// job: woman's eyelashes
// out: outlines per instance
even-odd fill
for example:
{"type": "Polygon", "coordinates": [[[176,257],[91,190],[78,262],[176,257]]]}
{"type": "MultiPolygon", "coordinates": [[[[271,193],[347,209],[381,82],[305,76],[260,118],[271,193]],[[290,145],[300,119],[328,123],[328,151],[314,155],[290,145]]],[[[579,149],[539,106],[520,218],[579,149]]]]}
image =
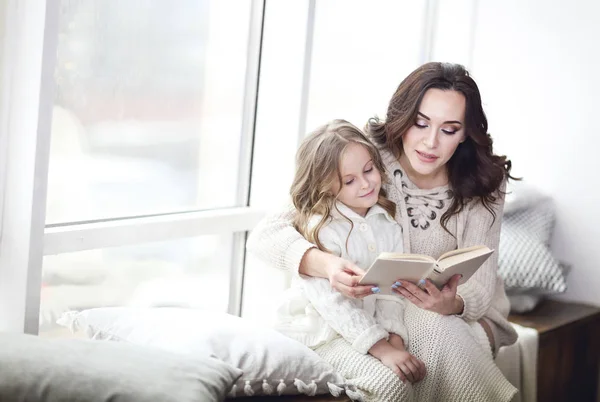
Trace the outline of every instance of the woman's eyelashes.
{"type": "MultiPolygon", "coordinates": [[[[446,134],[448,135],[452,135],[457,133],[457,132],[461,129],[457,127],[450,127],[446,128],[442,128],[441,131],[446,134]]],[[[420,129],[428,128],[430,124],[421,121],[417,121],[416,123],[415,121],[415,126],[420,129]]]]}
{"type": "Polygon", "coordinates": [[[449,129],[442,129],[441,131],[445,133],[446,134],[451,135],[455,134],[460,130],[455,128],[451,128],[449,129]]]}

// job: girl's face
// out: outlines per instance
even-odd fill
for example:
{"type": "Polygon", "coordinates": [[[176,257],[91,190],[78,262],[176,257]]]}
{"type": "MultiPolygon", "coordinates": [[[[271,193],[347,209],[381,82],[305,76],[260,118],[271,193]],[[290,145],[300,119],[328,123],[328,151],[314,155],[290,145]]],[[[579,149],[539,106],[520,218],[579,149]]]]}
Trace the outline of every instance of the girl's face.
{"type": "Polygon", "coordinates": [[[337,199],[361,216],[365,216],[368,210],[377,203],[378,198],[381,187],[381,177],[380,173],[374,165],[373,161],[369,152],[363,145],[356,143],[350,143],[341,158],[339,167],[342,180],[340,185],[335,179],[333,191],[337,195],[337,199]]]}
{"type": "Polygon", "coordinates": [[[403,152],[400,158],[400,163],[406,170],[408,175],[419,188],[432,188],[446,184],[448,180],[446,164],[453,155],[459,144],[464,141],[466,137],[464,124],[466,99],[462,93],[451,90],[429,89],[424,95],[414,124],[402,137],[403,152]]]}

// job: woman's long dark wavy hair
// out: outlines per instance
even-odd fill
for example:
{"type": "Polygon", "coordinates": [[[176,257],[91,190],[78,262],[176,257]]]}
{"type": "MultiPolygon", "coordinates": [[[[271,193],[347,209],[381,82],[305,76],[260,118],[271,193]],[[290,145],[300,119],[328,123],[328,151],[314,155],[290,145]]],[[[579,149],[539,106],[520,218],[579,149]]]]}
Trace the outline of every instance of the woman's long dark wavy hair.
{"type": "Polygon", "coordinates": [[[402,152],[402,137],[415,123],[422,99],[429,89],[451,90],[459,92],[464,95],[466,101],[465,112],[465,141],[459,144],[454,154],[447,163],[448,177],[453,193],[453,200],[447,211],[441,216],[441,225],[447,231],[446,225],[450,217],[460,212],[470,200],[480,199],[485,208],[496,218],[495,214],[491,206],[500,195],[499,190],[504,180],[509,178],[516,179],[510,175],[511,162],[507,157],[493,154],[493,141],[488,132],[488,122],[482,106],[480,93],[477,85],[463,66],[458,64],[431,62],[419,67],[400,83],[388,106],[386,120],[382,121],[376,117],[369,120],[365,129],[375,143],[386,146],[399,159],[402,152]]]}

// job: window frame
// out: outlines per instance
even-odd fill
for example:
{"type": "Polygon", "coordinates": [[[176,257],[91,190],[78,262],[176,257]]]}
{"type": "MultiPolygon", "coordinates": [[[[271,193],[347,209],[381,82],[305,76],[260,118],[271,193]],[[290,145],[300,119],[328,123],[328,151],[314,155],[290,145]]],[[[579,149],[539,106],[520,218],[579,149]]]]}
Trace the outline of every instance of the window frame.
{"type": "Polygon", "coordinates": [[[3,13],[2,82],[11,84],[2,88],[2,125],[5,130],[2,140],[5,146],[5,160],[2,173],[2,234],[0,245],[0,331],[36,333],[38,329],[42,254],[45,217],[47,174],[50,143],[51,114],[54,91],[53,78],[57,41],[59,0],[36,1],[32,0],[10,0],[2,3],[3,13]]]}
{"type": "MultiPolygon", "coordinates": [[[[230,274],[229,313],[240,315],[244,280],[245,242],[247,234],[265,214],[263,210],[275,208],[286,194],[280,186],[272,186],[271,172],[275,165],[283,174],[281,180],[291,179],[296,148],[306,132],[307,105],[310,85],[315,15],[318,11],[315,0],[282,3],[253,0],[249,36],[240,153],[238,202],[241,207],[181,212],[174,211],[149,216],[131,217],[45,226],[45,217],[50,136],[54,90],[54,70],[57,46],[60,0],[7,0],[0,3],[0,39],[2,57],[0,63],[0,169],[0,331],[38,333],[43,256],[109,247],[213,234],[234,234],[234,244],[230,274]],[[281,74],[264,86],[265,72],[281,74]],[[265,18],[273,23],[265,38],[265,18]],[[285,91],[281,90],[278,79],[285,80],[285,91]],[[291,40],[287,35],[292,31],[300,35],[291,40]],[[283,139],[281,132],[290,133],[283,139]]],[[[421,62],[431,60],[435,39],[434,22],[437,16],[438,0],[426,0],[427,11],[424,17],[421,62]]]]}
{"type": "Polygon", "coordinates": [[[0,5],[0,14],[3,43],[1,65],[2,82],[10,84],[2,87],[1,93],[0,124],[3,129],[0,138],[3,156],[0,166],[1,211],[0,216],[0,314],[0,331],[21,332],[37,334],[39,329],[40,296],[43,256],[116,246],[142,244],[153,241],[192,237],[209,234],[234,234],[234,244],[230,281],[229,313],[240,315],[246,232],[252,229],[264,215],[263,211],[248,207],[258,90],[265,0],[252,0],[242,116],[242,143],[240,148],[237,202],[244,207],[182,212],[170,212],[142,217],[122,217],[97,221],[45,225],[45,216],[53,100],[60,0],[10,0],[0,5]]]}

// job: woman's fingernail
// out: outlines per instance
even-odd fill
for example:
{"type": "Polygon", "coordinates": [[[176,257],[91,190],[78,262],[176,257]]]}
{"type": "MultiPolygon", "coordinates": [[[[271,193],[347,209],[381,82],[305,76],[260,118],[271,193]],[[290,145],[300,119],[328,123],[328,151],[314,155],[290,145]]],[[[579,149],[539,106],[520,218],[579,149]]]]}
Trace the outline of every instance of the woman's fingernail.
{"type": "Polygon", "coordinates": [[[398,287],[402,285],[403,284],[399,281],[397,281],[393,284],[398,287]]]}
{"type": "Polygon", "coordinates": [[[390,287],[393,289],[398,289],[398,285],[394,284],[390,287]]]}
{"type": "Polygon", "coordinates": [[[380,288],[378,287],[372,287],[371,289],[372,293],[378,293],[380,292],[380,288]]]}
{"type": "Polygon", "coordinates": [[[418,281],[419,285],[425,285],[426,282],[425,279],[422,279],[418,281]]]}

